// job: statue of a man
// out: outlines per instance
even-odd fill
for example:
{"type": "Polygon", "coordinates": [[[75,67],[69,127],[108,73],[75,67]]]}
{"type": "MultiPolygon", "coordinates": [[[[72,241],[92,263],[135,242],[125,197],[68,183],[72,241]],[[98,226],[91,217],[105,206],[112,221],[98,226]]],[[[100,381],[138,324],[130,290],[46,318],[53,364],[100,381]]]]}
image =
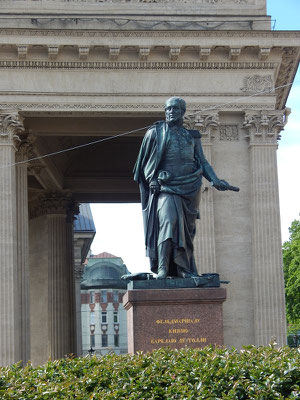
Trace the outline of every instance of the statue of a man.
{"type": "Polygon", "coordinates": [[[231,187],[227,182],[218,178],[211,166],[205,158],[200,140],[201,136],[198,130],[188,130],[183,127],[183,119],[186,109],[186,103],[182,98],[172,97],[165,103],[165,111],[166,121],[157,122],[146,132],[134,169],[134,179],[139,183],[143,214],[146,254],[150,259],[151,271],[157,274],[157,279],[164,279],[169,276],[186,278],[198,276],[193,253],[193,240],[195,236],[195,223],[199,214],[198,210],[200,191],[203,175],[217,190],[227,190],[231,187]]]}

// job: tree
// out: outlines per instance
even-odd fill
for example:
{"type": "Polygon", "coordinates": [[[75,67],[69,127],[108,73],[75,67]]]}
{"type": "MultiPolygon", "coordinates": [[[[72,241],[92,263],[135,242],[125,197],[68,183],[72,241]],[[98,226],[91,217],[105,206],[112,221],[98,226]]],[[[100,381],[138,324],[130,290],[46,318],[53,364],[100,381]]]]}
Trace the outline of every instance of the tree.
{"type": "Polygon", "coordinates": [[[289,229],[290,234],[289,241],[284,242],[283,247],[283,259],[284,269],[285,289],[287,320],[289,324],[293,324],[300,325],[300,220],[294,220],[291,225],[289,229]]]}

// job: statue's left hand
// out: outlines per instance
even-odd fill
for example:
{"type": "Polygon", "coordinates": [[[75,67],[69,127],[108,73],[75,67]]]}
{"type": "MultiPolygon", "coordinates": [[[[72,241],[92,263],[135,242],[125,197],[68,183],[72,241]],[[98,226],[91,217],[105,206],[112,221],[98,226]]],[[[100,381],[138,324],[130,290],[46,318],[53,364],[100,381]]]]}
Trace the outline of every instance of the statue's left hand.
{"type": "Polygon", "coordinates": [[[224,180],[218,180],[213,182],[213,185],[217,190],[222,191],[228,190],[230,186],[228,182],[224,180]]]}
{"type": "Polygon", "coordinates": [[[151,193],[157,196],[158,195],[160,191],[160,187],[159,183],[155,180],[154,180],[152,181],[151,181],[149,186],[150,188],[151,193]]]}

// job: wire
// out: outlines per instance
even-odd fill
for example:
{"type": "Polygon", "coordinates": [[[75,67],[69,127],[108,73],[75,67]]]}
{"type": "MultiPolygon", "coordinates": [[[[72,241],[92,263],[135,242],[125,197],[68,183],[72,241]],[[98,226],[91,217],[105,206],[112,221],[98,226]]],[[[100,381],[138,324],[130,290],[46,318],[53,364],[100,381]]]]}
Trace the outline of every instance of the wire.
{"type": "MultiPolygon", "coordinates": [[[[103,142],[134,133],[150,128],[154,124],[150,124],[150,125],[139,128],[119,134],[101,139],[75,146],[65,149],[50,153],[41,156],[30,158],[30,159],[0,166],[0,169],[7,168],[19,165],[46,158],[52,156],[72,151],[77,149],[86,147],[103,142]]],[[[207,111],[215,110],[215,109],[231,104],[235,104],[242,100],[246,98],[251,98],[263,94],[267,93],[271,93],[279,89],[290,86],[294,83],[300,82],[300,80],[294,82],[276,87],[272,89],[261,91],[252,95],[244,96],[237,99],[233,102],[227,102],[191,113],[187,114],[187,116],[190,116],[207,111]]]]}
{"type": "Polygon", "coordinates": [[[210,108],[197,111],[193,112],[194,113],[187,114],[187,116],[191,116],[206,111],[210,111],[226,105],[238,103],[239,101],[244,99],[247,98],[252,98],[260,95],[274,92],[279,89],[290,86],[294,83],[296,83],[300,82],[300,80],[294,82],[276,87],[272,89],[268,89],[266,90],[260,91],[252,95],[244,96],[236,99],[235,102],[230,102],[232,101],[227,102],[214,106],[210,107],[210,108]]]}
{"type": "Polygon", "coordinates": [[[115,138],[131,134],[131,133],[135,133],[139,131],[144,130],[152,126],[152,124],[147,126],[129,131],[109,137],[108,137],[83,144],[75,146],[65,149],[50,153],[41,156],[30,158],[30,159],[14,163],[0,166],[0,169],[7,167],[10,167],[18,165],[25,164],[29,162],[38,160],[52,156],[67,152],[81,148],[82,148],[95,144],[114,139],[115,138]]]}

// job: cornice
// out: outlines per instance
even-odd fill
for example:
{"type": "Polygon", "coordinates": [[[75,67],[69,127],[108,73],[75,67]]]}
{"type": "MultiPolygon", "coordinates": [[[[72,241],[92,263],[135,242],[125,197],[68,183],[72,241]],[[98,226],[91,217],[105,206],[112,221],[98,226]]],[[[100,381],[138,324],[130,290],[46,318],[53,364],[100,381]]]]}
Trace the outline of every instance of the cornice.
{"type": "MultiPolygon", "coordinates": [[[[107,103],[103,104],[85,103],[35,103],[0,103],[0,109],[13,110],[18,109],[21,113],[26,111],[26,115],[41,113],[44,117],[48,112],[52,117],[53,114],[74,115],[79,115],[81,112],[84,116],[88,112],[97,114],[101,113],[114,112],[163,112],[161,103],[157,104],[153,103],[143,103],[137,104],[129,103],[115,104],[107,103]]],[[[187,115],[190,113],[201,111],[206,114],[211,110],[224,111],[237,111],[244,112],[244,110],[273,110],[274,106],[271,104],[262,104],[258,103],[252,104],[240,103],[236,104],[196,103],[192,103],[187,111],[187,115]]]]}
{"type": "Polygon", "coordinates": [[[92,69],[96,70],[100,69],[109,70],[174,70],[178,69],[187,70],[197,70],[201,69],[214,70],[221,70],[232,69],[236,70],[243,69],[249,70],[250,69],[265,70],[276,68],[277,63],[269,62],[215,62],[165,61],[155,61],[151,62],[137,61],[84,61],[42,61],[20,60],[14,60],[10,61],[2,60],[0,63],[0,68],[7,69],[62,69],[66,70],[79,69],[92,69]]]}
{"type": "MultiPolygon", "coordinates": [[[[300,47],[297,48],[295,47],[290,48],[286,46],[283,50],[282,60],[277,78],[275,85],[275,87],[279,87],[285,85],[290,82],[293,82],[295,74],[296,74],[300,56],[300,47]]],[[[276,107],[278,109],[284,108],[287,98],[291,88],[291,86],[287,86],[280,89],[276,91],[277,96],[276,107]]]]}
{"type": "Polygon", "coordinates": [[[124,31],[110,30],[108,31],[102,30],[56,29],[37,29],[15,28],[2,28],[0,31],[0,36],[39,36],[43,37],[47,36],[60,37],[84,37],[89,38],[96,37],[119,38],[126,37],[130,38],[134,37],[141,38],[158,38],[162,37],[175,38],[219,38],[223,37],[228,38],[278,38],[283,39],[300,38],[300,31],[241,31],[217,31],[189,30],[168,30],[164,31],[138,30],[124,31]]]}

